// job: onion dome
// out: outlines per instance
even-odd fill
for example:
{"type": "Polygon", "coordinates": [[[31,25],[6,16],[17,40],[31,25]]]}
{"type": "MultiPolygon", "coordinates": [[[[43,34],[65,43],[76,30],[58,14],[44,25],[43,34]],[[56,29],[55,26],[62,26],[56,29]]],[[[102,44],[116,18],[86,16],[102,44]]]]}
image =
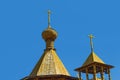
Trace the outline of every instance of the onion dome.
{"type": "Polygon", "coordinates": [[[57,32],[49,26],[46,30],[42,32],[42,37],[45,41],[49,40],[53,40],[54,41],[57,37],[57,32]]]}
{"type": "Polygon", "coordinates": [[[48,28],[44,31],[42,33],[42,37],[45,41],[49,40],[52,41],[50,40],[54,41],[57,37],[57,32],[53,29],[51,28],[50,23],[50,15],[51,13],[49,9],[48,11],[48,28]]]}

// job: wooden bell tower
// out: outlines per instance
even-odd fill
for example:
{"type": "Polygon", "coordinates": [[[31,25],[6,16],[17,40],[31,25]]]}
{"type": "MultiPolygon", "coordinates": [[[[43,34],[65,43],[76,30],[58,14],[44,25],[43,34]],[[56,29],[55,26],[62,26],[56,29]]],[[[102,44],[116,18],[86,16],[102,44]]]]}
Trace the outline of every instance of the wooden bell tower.
{"type": "Polygon", "coordinates": [[[105,80],[104,75],[104,74],[108,74],[108,79],[106,80],[111,80],[110,69],[114,67],[111,65],[106,64],[94,53],[92,40],[93,36],[92,35],[88,36],[90,37],[91,53],[85,62],[82,66],[83,67],[76,68],[75,71],[77,71],[79,76],[79,80],[83,80],[81,74],[84,73],[86,74],[86,80],[105,80]],[[89,79],[89,74],[92,74],[93,75],[93,79],[89,79]],[[97,74],[100,74],[101,77],[99,78],[98,79],[97,74]]]}

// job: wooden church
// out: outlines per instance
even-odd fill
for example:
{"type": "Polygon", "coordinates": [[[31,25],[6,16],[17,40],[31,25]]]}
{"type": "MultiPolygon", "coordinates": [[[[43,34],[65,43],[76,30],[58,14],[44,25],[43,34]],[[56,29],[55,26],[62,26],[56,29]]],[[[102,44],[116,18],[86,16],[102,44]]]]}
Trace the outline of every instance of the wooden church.
{"type": "Polygon", "coordinates": [[[90,37],[91,51],[91,53],[85,62],[81,67],[75,69],[78,73],[78,77],[75,77],[71,76],[60,59],[57,54],[56,51],[56,49],[54,47],[54,42],[57,37],[57,33],[58,34],[50,25],[50,11],[48,11],[48,25],[47,29],[45,29],[42,33],[42,38],[45,40],[46,44],[46,50],[45,48],[44,52],[39,60],[30,74],[30,75],[27,76],[21,79],[22,80],[105,80],[104,78],[104,74],[108,74],[108,79],[106,80],[111,80],[110,69],[114,67],[111,65],[106,64],[94,53],[93,49],[93,45],[92,40],[93,36],[92,35],[88,36],[90,37]],[[86,79],[82,79],[82,75],[80,74],[82,74],[85,73],[86,75],[86,79]],[[92,74],[93,76],[93,78],[91,79],[89,79],[89,74],[92,74]],[[101,76],[99,79],[96,74],[100,74],[101,76]]]}

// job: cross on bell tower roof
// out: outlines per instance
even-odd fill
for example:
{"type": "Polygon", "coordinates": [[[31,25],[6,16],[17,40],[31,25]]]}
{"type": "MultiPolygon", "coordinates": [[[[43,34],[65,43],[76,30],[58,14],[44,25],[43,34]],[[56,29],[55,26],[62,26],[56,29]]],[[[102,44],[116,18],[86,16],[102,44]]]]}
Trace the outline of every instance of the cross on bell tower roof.
{"type": "Polygon", "coordinates": [[[90,40],[91,52],[94,52],[93,41],[91,40],[95,37],[91,34],[89,36],[90,40]]]}
{"type": "Polygon", "coordinates": [[[81,73],[86,73],[86,80],[89,80],[89,75],[87,74],[93,74],[93,79],[91,80],[98,80],[98,79],[96,74],[100,73],[101,75],[101,79],[99,80],[104,80],[104,72],[107,73],[109,77],[108,76],[109,80],[110,80],[111,76],[110,78],[110,69],[114,67],[114,66],[106,64],[94,53],[93,48],[93,44],[92,40],[94,37],[94,36],[90,34],[89,37],[90,39],[91,53],[88,57],[84,63],[81,67],[75,69],[75,71],[77,71],[79,75],[79,79],[82,80],[81,75],[81,73]]]}
{"type": "Polygon", "coordinates": [[[83,65],[84,66],[88,65],[95,62],[102,63],[104,64],[105,63],[101,60],[103,59],[101,59],[95,54],[93,45],[93,41],[91,40],[95,37],[91,34],[89,36],[90,40],[91,52],[91,53],[86,60],[83,65]]]}

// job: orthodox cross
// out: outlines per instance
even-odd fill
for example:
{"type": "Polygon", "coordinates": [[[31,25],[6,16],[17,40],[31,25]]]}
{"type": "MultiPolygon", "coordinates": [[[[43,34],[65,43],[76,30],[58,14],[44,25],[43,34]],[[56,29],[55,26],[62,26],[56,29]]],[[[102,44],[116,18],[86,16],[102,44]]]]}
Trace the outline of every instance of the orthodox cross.
{"type": "Polygon", "coordinates": [[[90,40],[91,52],[95,51],[94,50],[92,39],[95,37],[91,34],[89,36],[90,40]]]}
{"type": "Polygon", "coordinates": [[[50,16],[51,12],[52,11],[48,10],[48,28],[50,28],[50,16]]]}

